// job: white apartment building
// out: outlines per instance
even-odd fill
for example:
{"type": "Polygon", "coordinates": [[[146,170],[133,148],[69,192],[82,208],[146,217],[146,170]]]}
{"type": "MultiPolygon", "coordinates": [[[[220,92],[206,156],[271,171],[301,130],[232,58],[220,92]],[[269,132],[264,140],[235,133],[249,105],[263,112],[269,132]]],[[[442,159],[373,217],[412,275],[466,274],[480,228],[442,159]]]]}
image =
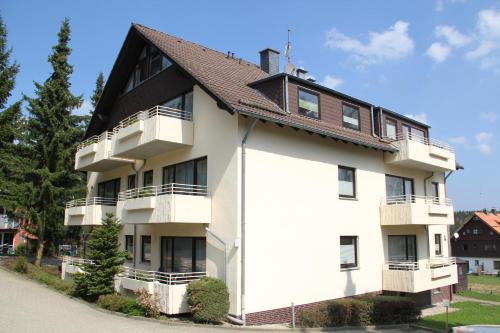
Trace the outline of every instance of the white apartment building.
{"type": "MultiPolygon", "coordinates": [[[[288,322],[292,301],[299,309],[313,303],[350,296],[385,292],[410,295],[427,304],[450,296],[450,285],[457,283],[457,267],[449,252],[448,226],[453,224],[453,207],[445,192],[445,177],[456,168],[453,148],[429,138],[428,126],[386,109],[327,88],[305,78],[305,72],[287,66],[288,73],[279,73],[279,53],[269,48],[261,51],[261,65],[257,66],[228,53],[222,53],[133,23],[122,47],[83,141],[76,152],[75,169],[87,172],[87,197],[67,203],[65,225],[99,226],[105,213],[114,213],[123,225],[121,243],[131,256],[124,273],[117,278],[116,288],[125,291],[145,287],[161,296],[162,311],[168,314],[188,312],[184,295],[187,282],[205,275],[225,279],[230,293],[230,314],[248,324],[288,322]]],[[[75,270],[69,259],[64,269],[75,270]]]]}

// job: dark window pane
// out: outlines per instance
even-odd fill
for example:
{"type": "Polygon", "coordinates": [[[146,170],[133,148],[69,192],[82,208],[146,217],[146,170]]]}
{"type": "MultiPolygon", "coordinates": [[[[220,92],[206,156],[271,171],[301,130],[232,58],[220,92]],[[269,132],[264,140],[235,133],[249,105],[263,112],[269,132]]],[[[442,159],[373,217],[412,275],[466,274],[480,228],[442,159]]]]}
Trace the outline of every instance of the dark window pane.
{"type": "Polygon", "coordinates": [[[192,272],[193,263],[192,242],[193,242],[192,238],[174,238],[174,272],[192,272]]]}
{"type": "Polygon", "coordinates": [[[183,101],[182,103],[183,98],[182,95],[177,97],[176,97],[164,103],[163,102],[163,106],[170,108],[181,110],[183,109],[183,101]]]}
{"type": "Polygon", "coordinates": [[[165,69],[171,66],[172,64],[172,63],[167,57],[163,56],[162,59],[162,69],[165,69]]]}
{"type": "Polygon", "coordinates": [[[319,118],[319,99],[318,95],[307,92],[299,89],[298,95],[299,97],[299,113],[307,116],[315,118],[319,118]]]}
{"type": "Polygon", "coordinates": [[[184,109],[183,107],[183,109],[188,112],[191,113],[193,112],[193,92],[190,92],[185,95],[184,109]]]}
{"type": "Polygon", "coordinates": [[[163,169],[163,184],[170,184],[175,182],[175,176],[174,178],[175,172],[175,167],[166,167],[164,168],[163,169]]]}
{"type": "Polygon", "coordinates": [[[397,135],[396,123],[394,121],[387,119],[386,122],[386,137],[393,139],[396,139],[397,135]]]}
{"type": "Polygon", "coordinates": [[[162,237],[162,263],[160,269],[162,271],[168,272],[172,272],[173,266],[173,238],[171,237],[162,237]]]}
{"type": "Polygon", "coordinates": [[[356,108],[347,105],[343,105],[342,107],[343,113],[343,125],[344,127],[358,130],[360,129],[359,120],[359,110],[356,108]]]}
{"type": "Polygon", "coordinates": [[[176,165],[175,176],[175,183],[182,184],[186,184],[193,185],[194,183],[194,161],[190,161],[188,162],[176,165]]]}
{"type": "Polygon", "coordinates": [[[195,242],[195,271],[198,272],[202,272],[206,271],[206,239],[196,239],[195,242]]]}
{"type": "Polygon", "coordinates": [[[355,178],[354,169],[342,167],[340,165],[338,169],[339,191],[339,195],[341,196],[350,197],[354,197],[355,195],[355,178]]]}
{"type": "Polygon", "coordinates": [[[204,159],[198,160],[196,164],[196,176],[197,184],[195,185],[201,185],[206,186],[207,184],[207,160],[205,157],[204,159]]]}
{"type": "Polygon", "coordinates": [[[148,170],[150,171],[145,171],[143,174],[143,186],[145,187],[149,186],[153,186],[153,170],[148,170]]]}
{"type": "Polygon", "coordinates": [[[151,237],[149,236],[142,236],[141,239],[142,243],[141,244],[142,252],[141,256],[142,262],[150,262],[151,258],[151,237]]]}
{"type": "Polygon", "coordinates": [[[127,179],[127,188],[128,190],[133,189],[136,187],[136,176],[135,174],[133,175],[129,175],[127,179]]]}

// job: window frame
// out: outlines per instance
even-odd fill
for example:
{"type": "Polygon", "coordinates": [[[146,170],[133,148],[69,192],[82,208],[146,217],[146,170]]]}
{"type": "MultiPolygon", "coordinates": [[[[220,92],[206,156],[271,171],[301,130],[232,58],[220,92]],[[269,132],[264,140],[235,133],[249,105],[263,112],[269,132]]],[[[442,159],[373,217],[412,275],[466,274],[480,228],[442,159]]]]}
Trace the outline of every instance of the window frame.
{"type": "Polygon", "coordinates": [[[352,129],[352,130],[361,131],[361,114],[360,107],[344,102],[342,102],[342,108],[341,106],[342,116],[342,122],[343,128],[352,129]],[[356,110],[358,115],[358,124],[357,128],[351,127],[350,128],[351,124],[344,121],[344,107],[348,107],[356,110]],[[349,126],[346,126],[346,124],[349,124],[349,126]]]}
{"type": "Polygon", "coordinates": [[[359,248],[358,250],[359,244],[359,238],[358,236],[350,235],[341,235],[339,238],[339,249],[340,251],[341,242],[342,238],[349,238],[354,239],[354,264],[343,264],[342,261],[341,253],[339,251],[340,266],[340,270],[343,271],[348,270],[359,269],[359,257],[358,259],[359,252],[359,248]]]}
{"type": "Polygon", "coordinates": [[[416,234],[403,234],[397,235],[388,235],[387,241],[389,245],[389,239],[392,237],[404,237],[405,245],[405,260],[410,260],[410,244],[409,239],[411,238],[413,241],[413,251],[415,254],[414,262],[418,262],[419,258],[418,253],[418,245],[417,241],[418,241],[416,234]]]}
{"type": "Polygon", "coordinates": [[[130,256],[127,260],[133,260],[135,250],[134,252],[135,245],[134,238],[134,236],[132,235],[125,235],[125,245],[124,247],[126,252],[128,252],[130,256]],[[133,241],[132,242],[131,250],[129,247],[128,239],[129,240],[133,241]]]}
{"type": "Polygon", "coordinates": [[[313,119],[320,120],[321,118],[321,98],[320,96],[321,94],[314,91],[302,87],[298,87],[297,90],[297,113],[302,116],[313,119]],[[311,116],[302,112],[301,113],[300,100],[300,93],[301,91],[308,94],[314,95],[317,97],[318,101],[318,115],[317,117],[311,116]]]}
{"type": "Polygon", "coordinates": [[[160,103],[158,104],[162,106],[168,102],[179,97],[182,97],[182,107],[181,111],[183,111],[193,113],[193,110],[185,110],[186,104],[186,95],[189,95],[187,94],[192,93],[193,95],[193,101],[194,99],[194,91],[192,88],[182,93],[170,98],[164,100],[160,103]]]}
{"type": "MultiPolygon", "coordinates": [[[[164,262],[164,244],[168,239],[172,239],[171,259],[171,263],[170,272],[175,273],[174,270],[175,262],[174,257],[175,259],[175,239],[188,238],[192,240],[191,259],[191,272],[196,272],[195,268],[197,264],[196,257],[196,240],[205,240],[205,266],[207,261],[206,251],[207,243],[207,237],[200,237],[178,236],[160,236],[160,266],[162,266],[164,262]]],[[[170,271],[164,269],[165,273],[170,271]]]]}
{"type": "MultiPolygon", "coordinates": [[[[412,197],[410,201],[413,202],[414,202],[413,196],[414,198],[415,194],[415,180],[412,178],[406,177],[390,174],[385,174],[385,178],[386,188],[385,190],[386,194],[386,198],[388,197],[387,188],[387,177],[398,178],[402,180],[403,181],[403,195],[401,196],[406,196],[405,192],[406,194],[406,181],[410,181],[412,189],[411,194],[412,197]]],[[[391,203],[389,202],[388,202],[389,204],[391,203]]]]}
{"type": "Polygon", "coordinates": [[[206,172],[207,184],[206,186],[208,186],[208,158],[207,156],[203,156],[198,158],[197,158],[177,163],[165,166],[162,169],[162,185],[166,185],[166,170],[170,168],[173,168],[173,174],[174,182],[175,184],[176,172],[176,167],[183,164],[187,163],[194,162],[193,171],[194,175],[193,176],[193,185],[201,185],[199,184],[198,183],[198,173],[197,171],[199,162],[205,160],[207,161],[207,168],[206,172]]]}
{"type": "Polygon", "coordinates": [[[152,169],[143,172],[143,177],[142,179],[143,187],[154,186],[154,170],[152,169]],[[146,185],[146,174],[151,174],[151,185],[146,185]]]}
{"type": "Polygon", "coordinates": [[[441,256],[443,255],[442,242],[442,234],[434,234],[434,245],[435,255],[437,256],[441,256]]]}
{"type": "Polygon", "coordinates": [[[115,178],[108,180],[99,182],[97,185],[97,197],[99,197],[108,198],[104,196],[106,195],[101,196],[100,194],[101,192],[101,185],[104,189],[104,194],[106,193],[105,186],[109,183],[115,183],[114,192],[116,192],[114,197],[108,199],[117,199],[118,197],[118,195],[121,189],[121,178],[115,178]]]}
{"type": "Polygon", "coordinates": [[[349,167],[341,165],[338,165],[338,176],[337,178],[339,186],[338,192],[339,194],[339,198],[350,199],[356,199],[357,197],[357,191],[356,172],[356,168],[349,167]],[[352,184],[353,188],[353,195],[349,195],[341,194],[340,191],[340,169],[342,169],[352,171],[353,175],[353,180],[352,184]]]}
{"type": "Polygon", "coordinates": [[[498,270],[500,270],[500,260],[494,260],[493,263],[493,269],[498,270]]]}
{"type": "Polygon", "coordinates": [[[384,131],[385,137],[393,140],[397,140],[398,131],[397,124],[397,120],[392,118],[387,117],[385,118],[384,131]],[[395,128],[395,137],[393,138],[388,136],[388,132],[387,127],[389,123],[393,123],[395,128]]]}
{"type": "Polygon", "coordinates": [[[144,263],[150,263],[151,261],[152,249],[151,236],[149,235],[141,235],[141,262],[144,263]],[[145,250],[144,252],[145,244],[145,240],[149,240],[149,249],[150,247],[149,255],[150,259],[146,259],[145,256],[145,250]]]}
{"type": "Polygon", "coordinates": [[[128,175],[127,180],[127,190],[135,189],[137,186],[136,178],[136,174],[131,174],[133,175],[128,175]],[[133,178],[133,184],[131,188],[131,181],[133,178]]]}

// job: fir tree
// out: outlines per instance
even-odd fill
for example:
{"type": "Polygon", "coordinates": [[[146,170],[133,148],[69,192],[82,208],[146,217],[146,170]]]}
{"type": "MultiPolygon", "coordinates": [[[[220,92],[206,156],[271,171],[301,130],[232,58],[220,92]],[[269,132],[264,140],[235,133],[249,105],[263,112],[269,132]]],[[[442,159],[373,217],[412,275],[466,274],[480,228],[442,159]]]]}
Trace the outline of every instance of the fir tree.
{"type": "Polygon", "coordinates": [[[114,278],[116,274],[120,273],[122,264],[123,264],[128,253],[124,251],[120,251],[120,245],[118,241],[119,233],[122,227],[117,220],[112,214],[107,214],[102,222],[102,226],[97,227],[92,231],[91,238],[87,243],[88,251],[87,259],[93,260],[91,264],[85,264],[82,268],[85,273],[75,274],[74,279],[75,286],[74,291],[76,295],[91,301],[95,301],[100,295],[109,294],[114,292],[114,278]]]}
{"type": "Polygon", "coordinates": [[[96,80],[96,84],[95,88],[91,97],[91,102],[93,107],[93,111],[95,111],[95,109],[101,97],[103,91],[104,85],[104,76],[102,72],[99,72],[98,76],[96,80]]]}
{"type": "Polygon", "coordinates": [[[23,133],[24,125],[21,109],[21,103],[17,102],[10,106],[6,107],[9,98],[15,86],[15,78],[19,71],[19,65],[15,62],[10,61],[12,50],[7,48],[7,29],[0,15],[0,207],[8,210],[12,214],[18,206],[19,194],[19,188],[22,181],[22,172],[19,170],[26,164],[23,163],[21,150],[18,144],[23,133]]]}
{"type": "Polygon", "coordinates": [[[52,67],[52,72],[48,79],[42,84],[35,82],[35,98],[25,97],[28,103],[27,110],[29,114],[28,124],[29,132],[27,145],[34,164],[32,170],[26,175],[30,182],[26,189],[25,202],[29,215],[36,226],[36,232],[38,239],[35,264],[39,266],[41,261],[45,245],[63,234],[63,227],[64,203],[70,199],[76,194],[81,195],[84,189],[83,176],[74,171],[74,156],[76,145],[83,137],[82,122],[84,118],[71,113],[82,104],[82,97],[73,95],[70,91],[70,77],[74,68],[67,62],[71,52],[69,47],[70,35],[69,19],[65,19],[58,34],[58,43],[53,47],[53,51],[48,60],[52,67]]]}

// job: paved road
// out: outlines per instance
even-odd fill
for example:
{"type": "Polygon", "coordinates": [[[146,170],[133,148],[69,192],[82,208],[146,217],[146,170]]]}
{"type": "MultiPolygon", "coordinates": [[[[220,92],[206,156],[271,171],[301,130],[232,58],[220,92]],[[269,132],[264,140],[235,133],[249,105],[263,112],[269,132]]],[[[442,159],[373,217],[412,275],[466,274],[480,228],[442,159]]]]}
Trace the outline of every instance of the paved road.
{"type": "MultiPolygon", "coordinates": [[[[85,332],[98,333],[110,333],[114,332],[125,333],[149,332],[154,333],[179,332],[272,332],[272,330],[255,329],[235,330],[212,327],[176,326],[161,324],[157,322],[145,321],[122,317],[99,311],[83,303],[56,292],[44,286],[16,275],[0,268],[0,332],[17,333],[31,332],[36,333],[81,333],[85,332]]],[[[411,330],[412,333],[423,333],[423,331],[411,330]]],[[[388,330],[385,332],[397,333],[397,330],[388,330]]],[[[373,330],[370,332],[384,332],[381,330],[373,330]]],[[[352,329],[349,333],[356,333],[352,329]]]]}

